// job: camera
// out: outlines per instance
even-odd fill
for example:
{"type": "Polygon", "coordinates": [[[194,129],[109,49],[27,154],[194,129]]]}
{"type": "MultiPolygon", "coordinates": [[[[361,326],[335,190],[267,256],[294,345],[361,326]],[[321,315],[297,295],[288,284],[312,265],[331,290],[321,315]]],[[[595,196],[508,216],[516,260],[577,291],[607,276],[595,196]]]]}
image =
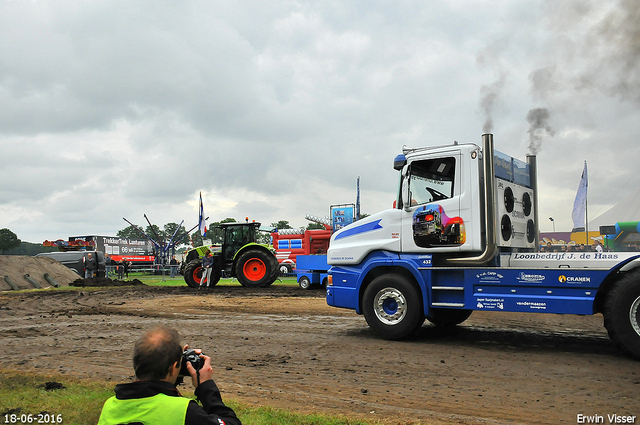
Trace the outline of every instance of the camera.
{"type": "Polygon", "coordinates": [[[191,363],[191,364],[196,371],[201,369],[204,365],[204,359],[200,357],[196,350],[192,349],[184,350],[182,357],[181,370],[180,368],[179,376],[190,376],[189,372],[187,368],[187,362],[191,363]]]}

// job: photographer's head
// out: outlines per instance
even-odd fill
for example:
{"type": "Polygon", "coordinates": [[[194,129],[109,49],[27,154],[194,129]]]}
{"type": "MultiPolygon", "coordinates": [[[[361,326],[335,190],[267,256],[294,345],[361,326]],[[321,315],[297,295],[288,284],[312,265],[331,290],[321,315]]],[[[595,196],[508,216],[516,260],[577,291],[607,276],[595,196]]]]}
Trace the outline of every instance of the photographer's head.
{"type": "Polygon", "coordinates": [[[147,331],[135,344],[134,347],[133,364],[136,376],[138,380],[165,380],[170,375],[177,375],[176,367],[176,362],[179,371],[183,350],[180,341],[180,337],[176,330],[161,326],[159,326],[147,331]]]}

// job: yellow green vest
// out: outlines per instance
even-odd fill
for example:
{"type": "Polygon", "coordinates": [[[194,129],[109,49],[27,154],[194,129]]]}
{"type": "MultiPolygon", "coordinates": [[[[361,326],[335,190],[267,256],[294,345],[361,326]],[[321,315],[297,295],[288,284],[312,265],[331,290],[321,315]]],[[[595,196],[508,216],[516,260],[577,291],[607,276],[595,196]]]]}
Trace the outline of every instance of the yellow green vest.
{"type": "Polygon", "coordinates": [[[132,424],[155,425],[183,425],[185,422],[186,411],[190,400],[186,398],[170,396],[163,394],[158,394],[154,396],[145,398],[120,400],[114,396],[108,399],[104,404],[98,425],[121,425],[132,424]]]}

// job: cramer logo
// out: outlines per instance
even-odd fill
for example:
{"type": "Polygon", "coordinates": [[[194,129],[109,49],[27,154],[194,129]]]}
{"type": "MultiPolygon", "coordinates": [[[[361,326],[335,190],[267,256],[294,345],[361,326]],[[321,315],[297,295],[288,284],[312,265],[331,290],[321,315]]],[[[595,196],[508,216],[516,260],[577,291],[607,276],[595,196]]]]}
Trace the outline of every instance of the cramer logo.
{"type": "Polygon", "coordinates": [[[558,279],[560,283],[578,283],[591,282],[591,281],[590,277],[582,277],[559,275],[558,279]]]}

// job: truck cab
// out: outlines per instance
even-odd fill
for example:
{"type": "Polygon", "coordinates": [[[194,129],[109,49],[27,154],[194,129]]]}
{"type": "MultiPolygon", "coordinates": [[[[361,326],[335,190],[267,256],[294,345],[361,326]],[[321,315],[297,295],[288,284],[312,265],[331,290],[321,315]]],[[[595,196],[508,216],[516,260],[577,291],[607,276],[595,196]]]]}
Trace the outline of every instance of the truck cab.
{"type": "Polygon", "coordinates": [[[525,162],[493,150],[493,135],[483,135],[482,145],[456,143],[446,146],[406,149],[394,159],[394,168],[401,173],[395,207],[360,220],[333,234],[326,259],[330,266],[326,302],[332,306],[353,309],[364,316],[370,327],[385,339],[401,339],[413,333],[426,319],[439,326],[453,326],[463,322],[474,310],[582,314],[603,313],[610,336],[622,350],[640,357],[640,261],[637,253],[585,254],[537,253],[538,235],[536,165],[535,156],[528,156],[525,162]]]}

